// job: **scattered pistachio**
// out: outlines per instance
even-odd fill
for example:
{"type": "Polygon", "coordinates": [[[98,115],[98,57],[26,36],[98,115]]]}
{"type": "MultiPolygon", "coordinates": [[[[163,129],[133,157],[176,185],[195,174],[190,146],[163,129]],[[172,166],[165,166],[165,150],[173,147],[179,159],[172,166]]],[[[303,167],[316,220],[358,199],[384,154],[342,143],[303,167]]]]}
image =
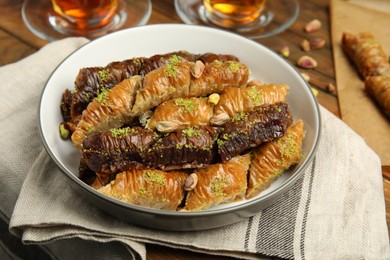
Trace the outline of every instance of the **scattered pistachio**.
{"type": "Polygon", "coordinates": [[[282,47],[279,51],[279,52],[284,58],[288,58],[290,54],[290,51],[289,46],[286,46],[282,47]]]}
{"type": "Polygon", "coordinates": [[[336,93],[336,88],[332,83],[328,83],[326,87],[325,88],[325,89],[327,92],[335,95],[336,93]]]}
{"type": "Polygon", "coordinates": [[[311,88],[311,89],[314,95],[317,97],[319,92],[318,91],[318,90],[312,87],[311,88]]]}
{"type": "Polygon", "coordinates": [[[312,38],[308,41],[310,42],[310,47],[314,49],[319,49],[325,46],[325,39],[324,39],[320,37],[314,37],[316,38],[312,38]]]}
{"type": "Polygon", "coordinates": [[[203,62],[199,60],[197,60],[194,65],[193,65],[191,69],[191,73],[195,78],[199,78],[202,74],[204,70],[205,66],[203,62]]]}
{"type": "Polygon", "coordinates": [[[308,82],[310,82],[310,76],[308,74],[301,72],[303,73],[300,73],[303,78],[308,82]]]}
{"type": "Polygon", "coordinates": [[[311,47],[311,46],[310,42],[306,39],[304,39],[301,43],[300,45],[303,51],[307,52],[310,51],[311,47]]]}
{"type": "Polygon", "coordinates": [[[305,55],[301,57],[300,57],[297,62],[297,65],[302,68],[307,69],[312,69],[317,67],[318,66],[318,62],[313,58],[309,56],[305,55]]]}
{"type": "Polygon", "coordinates": [[[305,31],[309,33],[314,32],[320,29],[322,25],[321,21],[317,19],[314,19],[312,20],[305,25],[305,31]]]}
{"type": "Polygon", "coordinates": [[[156,129],[161,132],[171,132],[179,128],[179,125],[170,121],[159,121],[156,125],[156,129]]]}
{"type": "Polygon", "coordinates": [[[148,123],[153,114],[154,113],[150,110],[147,111],[142,115],[139,117],[139,121],[141,125],[145,127],[145,125],[146,127],[148,123]]]}
{"type": "Polygon", "coordinates": [[[198,182],[198,178],[197,174],[193,173],[189,175],[186,179],[184,185],[184,189],[185,191],[189,191],[193,190],[196,186],[198,182]]]}
{"type": "Polygon", "coordinates": [[[60,137],[65,140],[69,138],[70,132],[66,125],[64,124],[67,124],[63,122],[59,125],[60,137]]]}
{"type": "Polygon", "coordinates": [[[220,95],[218,93],[215,93],[211,94],[208,98],[208,102],[213,104],[216,105],[217,105],[220,99],[220,95]]]}

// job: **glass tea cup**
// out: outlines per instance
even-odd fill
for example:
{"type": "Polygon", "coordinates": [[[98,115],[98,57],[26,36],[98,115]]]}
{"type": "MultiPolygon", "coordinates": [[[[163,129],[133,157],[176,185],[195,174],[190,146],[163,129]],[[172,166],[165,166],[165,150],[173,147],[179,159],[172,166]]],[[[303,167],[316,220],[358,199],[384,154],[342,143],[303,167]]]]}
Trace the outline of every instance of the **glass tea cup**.
{"type": "Polygon", "coordinates": [[[209,0],[175,0],[175,9],[182,21],[188,24],[194,24],[205,25],[232,31],[253,39],[267,37],[283,31],[289,27],[297,19],[299,12],[299,0],[209,0]]]}
{"type": "Polygon", "coordinates": [[[54,12],[58,15],[56,19],[49,20],[53,26],[57,26],[59,30],[67,31],[68,30],[80,31],[95,30],[99,28],[103,28],[113,22],[113,17],[118,6],[118,0],[51,0],[54,12]],[[65,23],[69,25],[66,27],[62,27],[65,23]]]}
{"type": "Polygon", "coordinates": [[[236,1],[228,0],[204,0],[203,4],[207,12],[206,13],[208,19],[215,24],[222,27],[229,28],[237,28],[249,25],[257,21],[263,11],[265,7],[266,0],[241,0],[236,1]]]}
{"type": "Polygon", "coordinates": [[[92,39],[122,28],[146,24],[151,14],[151,0],[140,1],[138,0],[25,0],[22,7],[22,16],[24,21],[27,26],[33,33],[42,38],[50,41],[70,36],[83,36],[92,39]]]}

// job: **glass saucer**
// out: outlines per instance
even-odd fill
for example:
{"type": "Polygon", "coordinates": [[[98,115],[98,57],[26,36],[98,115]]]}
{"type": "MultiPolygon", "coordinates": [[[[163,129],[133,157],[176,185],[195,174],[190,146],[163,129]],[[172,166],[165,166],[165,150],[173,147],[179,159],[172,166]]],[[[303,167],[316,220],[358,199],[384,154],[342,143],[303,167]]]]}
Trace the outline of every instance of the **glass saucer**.
{"type": "Polygon", "coordinates": [[[299,0],[269,0],[266,4],[266,8],[260,17],[254,22],[249,25],[243,25],[242,27],[230,28],[222,27],[215,24],[208,18],[210,15],[203,4],[203,0],[175,0],[175,8],[177,13],[183,22],[187,24],[192,24],[203,25],[226,30],[237,33],[252,39],[258,39],[268,37],[282,32],[291,26],[297,18],[299,14],[299,0]]]}
{"type": "Polygon", "coordinates": [[[101,28],[85,31],[79,31],[71,29],[68,21],[59,16],[54,12],[52,4],[50,0],[24,0],[21,11],[23,20],[29,30],[37,36],[48,41],[52,41],[73,36],[81,36],[92,39],[102,36],[117,30],[146,24],[150,17],[151,16],[152,6],[151,0],[145,0],[141,1],[137,0],[119,0],[118,3],[117,11],[110,23],[101,28]]]}

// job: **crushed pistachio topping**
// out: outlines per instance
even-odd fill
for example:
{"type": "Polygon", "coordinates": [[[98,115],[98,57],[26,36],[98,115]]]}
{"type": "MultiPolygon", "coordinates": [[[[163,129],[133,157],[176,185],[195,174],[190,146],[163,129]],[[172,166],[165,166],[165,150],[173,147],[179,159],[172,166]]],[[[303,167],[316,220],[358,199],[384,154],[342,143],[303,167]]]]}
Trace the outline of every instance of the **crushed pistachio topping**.
{"type": "Polygon", "coordinates": [[[193,127],[190,127],[181,131],[188,137],[191,138],[193,136],[198,136],[196,137],[200,136],[200,132],[201,134],[200,130],[193,127]]]}
{"type": "Polygon", "coordinates": [[[147,192],[145,188],[146,187],[141,187],[138,192],[140,195],[145,195],[147,192]]]}
{"type": "Polygon", "coordinates": [[[225,177],[226,178],[219,178],[217,177],[212,180],[210,188],[212,193],[216,196],[226,196],[225,192],[224,194],[224,189],[227,184],[229,184],[229,180],[225,177]]]}
{"type": "Polygon", "coordinates": [[[248,114],[243,112],[239,113],[234,114],[231,120],[234,122],[237,121],[246,121],[248,117],[248,114]]]}
{"type": "Polygon", "coordinates": [[[220,147],[224,145],[225,141],[224,140],[218,139],[217,142],[218,147],[220,147]]]}
{"type": "Polygon", "coordinates": [[[239,63],[235,61],[229,61],[229,65],[228,69],[233,72],[237,72],[240,68],[240,63],[239,63]]]}
{"type": "Polygon", "coordinates": [[[247,89],[246,90],[247,95],[249,96],[256,106],[262,104],[263,100],[263,91],[261,89],[257,89],[256,86],[252,86],[251,88],[247,89]]]}
{"type": "Polygon", "coordinates": [[[161,185],[165,185],[166,184],[166,180],[163,174],[157,172],[152,170],[144,170],[144,175],[145,181],[151,184],[154,183],[161,185]]]}
{"type": "Polygon", "coordinates": [[[169,61],[168,59],[169,64],[176,64],[176,63],[184,61],[185,60],[181,57],[177,55],[172,55],[169,59],[169,61]]]}
{"type": "Polygon", "coordinates": [[[165,76],[170,77],[176,77],[177,75],[178,68],[176,64],[184,60],[179,56],[175,55],[173,55],[168,59],[168,63],[165,67],[164,72],[165,76]]]}
{"type": "Polygon", "coordinates": [[[165,76],[170,77],[175,77],[177,76],[177,72],[178,68],[176,65],[172,64],[167,64],[165,67],[165,68],[164,72],[165,76]]]}
{"type": "Polygon", "coordinates": [[[107,105],[108,97],[109,99],[108,93],[109,89],[107,88],[103,88],[99,91],[98,92],[98,96],[95,98],[96,102],[97,102],[102,105],[105,106],[107,105]]]}
{"type": "Polygon", "coordinates": [[[229,140],[229,134],[226,133],[222,135],[222,139],[225,140],[229,140]]]}
{"type": "Polygon", "coordinates": [[[219,60],[215,60],[213,62],[218,66],[220,66],[224,63],[219,60]]]}
{"type": "Polygon", "coordinates": [[[110,132],[113,137],[121,137],[127,135],[131,129],[128,127],[124,128],[118,128],[110,129],[110,132]]]}
{"type": "Polygon", "coordinates": [[[295,155],[297,151],[296,142],[297,136],[290,132],[289,131],[286,135],[278,139],[277,140],[277,144],[278,142],[280,148],[280,152],[283,158],[284,157],[289,158],[295,155]]]}
{"type": "Polygon", "coordinates": [[[86,130],[87,134],[89,134],[93,132],[94,128],[92,127],[88,127],[86,130]]]}
{"type": "Polygon", "coordinates": [[[98,75],[101,82],[105,81],[108,77],[109,77],[110,73],[108,69],[102,69],[98,71],[98,75]]]}
{"type": "Polygon", "coordinates": [[[180,107],[184,109],[189,112],[193,112],[195,109],[195,104],[194,100],[190,99],[189,99],[177,98],[179,99],[175,99],[175,104],[180,107]]]}

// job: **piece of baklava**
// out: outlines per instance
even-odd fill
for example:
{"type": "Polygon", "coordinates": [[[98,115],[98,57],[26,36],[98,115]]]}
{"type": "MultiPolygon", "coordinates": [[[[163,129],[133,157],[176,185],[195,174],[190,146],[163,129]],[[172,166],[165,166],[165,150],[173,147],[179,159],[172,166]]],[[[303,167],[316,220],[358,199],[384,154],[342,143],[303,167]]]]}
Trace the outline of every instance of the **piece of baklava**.
{"type": "Polygon", "coordinates": [[[191,98],[182,98],[174,99],[166,101],[157,107],[154,112],[145,128],[149,128],[153,130],[156,129],[161,132],[170,132],[179,129],[184,129],[189,127],[198,125],[199,126],[210,125],[210,119],[213,115],[213,104],[209,102],[207,98],[200,98],[195,97],[191,98]]]}
{"type": "Polygon", "coordinates": [[[214,115],[211,119],[211,123],[215,125],[222,125],[224,124],[237,113],[248,112],[259,106],[270,105],[279,102],[286,102],[289,88],[286,84],[270,84],[264,85],[250,84],[245,88],[227,88],[221,93],[219,102],[217,104],[214,109],[214,115]]]}
{"type": "Polygon", "coordinates": [[[94,131],[102,131],[123,126],[127,122],[131,121],[133,117],[131,110],[134,103],[135,92],[142,86],[143,78],[140,76],[134,76],[123,81],[111,89],[105,89],[88,105],[87,109],[83,111],[81,119],[71,137],[72,140],[76,147],[80,147],[83,141],[88,135],[94,131]]]}
{"type": "Polygon", "coordinates": [[[256,107],[253,111],[240,113],[236,113],[224,126],[222,131],[217,141],[218,149],[222,161],[225,162],[251,148],[256,147],[265,142],[268,142],[284,135],[293,121],[292,115],[289,107],[287,103],[274,103],[276,104],[260,107],[256,107]]]}
{"type": "Polygon", "coordinates": [[[256,196],[263,191],[281,175],[282,173],[293,165],[298,163],[302,157],[302,144],[304,137],[304,125],[302,120],[299,120],[289,128],[284,136],[273,141],[264,144],[252,150],[252,158],[251,165],[249,170],[248,187],[246,195],[248,199],[256,196]]]}
{"type": "Polygon", "coordinates": [[[245,197],[245,193],[247,188],[247,174],[250,163],[250,154],[245,154],[247,155],[238,156],[225,163],[219,163],[211,165],[205,168],[196,169],[195,173],[198,178],[196,186],[187,194],[184,210],[193,211],[204,210],[216,205],[240,200],[245,197]]]}
{"type": "Polygon", "coordinates": [[[135,103],[133,107],[133,113],[139,117],[149,110],[168,100],[178,98],[199,97],[203,97],[213,93],[220,93],[227,87],[241,87],[245,85],[249,76],[249,70],[245,65],[235,61],[222,62],[216,61],[205,65],[201,62],[185,62],[172,60],[171,63],[153,71],[145,76],[143,88],[138,91],[136,96],[135,103]]]}
{"type": "Polygon", "coordinates": [[[187,173],[175,171],[167,172],[154,169],[135,169],[137,170],[128,171],[117,174],[115,179],[105,186],[97,190],[101,193],[128,203],[145,207],[167,210],[176,210],[183,200],[185,195],[184,186],[185,181],[188,176],[187,173]]]}
{"type": "Polygon", "coordinates": [[[366,78],[365,83],[365,90],[376,102],[382,109],[385,114],[390,118],[390,76],[370,76],[366,78]]]}
{"type": "Polygon", "coordinates": [[[356,66],[362,78],[364,79],[368,76],[389,74],[390,68],[389,59],[384,50],[382,46],[374,37],[371,33],[367,32],[361,32],[356,35],[346,32],[344,32],[342,36],[342,48],[349,58],[356,66]]]}

